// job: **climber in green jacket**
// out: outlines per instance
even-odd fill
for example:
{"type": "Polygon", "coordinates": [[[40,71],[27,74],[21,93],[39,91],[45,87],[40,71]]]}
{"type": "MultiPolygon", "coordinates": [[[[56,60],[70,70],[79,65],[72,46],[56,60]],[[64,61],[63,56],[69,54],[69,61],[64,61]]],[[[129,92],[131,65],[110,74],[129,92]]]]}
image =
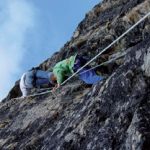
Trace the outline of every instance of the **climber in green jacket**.
{"type": "MultiPolygon", "coordinates": [[[[57,83],[53,89],[53,91],[56,91],[56,87],[57,88],[61,87],[61,83],[63,82],[65,76],[71,75],[72,74],[87,63],[87,60],[85,56],[76,54],[75,56],[71,56],[71,57],[60,62],[55,65],[53,69],[53,76],[52,74],[50,79],[52,84],[53,83],[56,81],[57,81],[57,83]]],[[[92,70],[88,70],[88,67],[84,67],[84,68],[80,70],[79,75],[79,76],[82,80],[88,84],[93,84],[103,79],[103,77],[97,75],[93,69],[92,70]],[[89,71],[86,71],[87,70],[89,71]],[[83,72],[85,73],[82,73],[83,72]]]]}
{"type": "Polygon", "coordinates": [[[53,91],[55,91],[57,87],[61,87],[61,83],[63,82],[64,78],[65,75],[69,75],[74,73],[74,70],[73,72],[72,68],[74,65],[75,60],[77,55],[73,56],[72,56],[68,59],[62,61],[56,64],[53,69],[53,76],[51,78],[51,82],[54,83],[57,79],[57,83],[54,88],[53,91]]]}
{"type": "Polygon", "coordinates": [[[57,75],[57,83],[60,84],[62,83],[65,75],[69,75],[74,73],[74,70],[73,72],[72,68],[74,65],[75,59],[77,55],[73,56],[72,56],[68,59],[62,61],[56,64],[53,69],[53,73],[57,75]]]}

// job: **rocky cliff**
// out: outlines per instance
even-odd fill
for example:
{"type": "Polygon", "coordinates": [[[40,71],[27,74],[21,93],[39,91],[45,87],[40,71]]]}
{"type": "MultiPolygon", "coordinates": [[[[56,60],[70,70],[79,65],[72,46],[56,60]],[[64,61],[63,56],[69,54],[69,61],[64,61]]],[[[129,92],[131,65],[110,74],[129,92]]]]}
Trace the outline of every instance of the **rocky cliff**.
{"type": "MultiPolygon", "coordinates": [[[[3,150],[149,150],[150,148],[150,62],[150,15],[137,26],[112,46],[109,48],[90,64],[91,67],[106,61],[121,54],[126,53],[124,57],[111,62],[95,69],[97,74],[106,75],[105,79],[91,86],[85,84],[81,84],[81,80],[77,77],[74,77],[56,92],[57,97],[50,92],[40,95],[34,96],[24,99],[19,99],[7,107],[0,109],[0,149],[3,150]]],[[[61,49],[50,58],[37,67],[43,70],[50,71],[56,63],[77,53],[87,54],[89,60],[101,51],[116,39],[140,19],[150,11],[150,0],[104,0],[87,13],[84,20],[79,24],[72,37],[61,49]]],[[[0,104],[2,106],[10,101],[10,99],[21,96],[17,81],[9,94],[0,104]]],[[[31,94],[39,91],[36,89],[32,89],[31,94]]]]}

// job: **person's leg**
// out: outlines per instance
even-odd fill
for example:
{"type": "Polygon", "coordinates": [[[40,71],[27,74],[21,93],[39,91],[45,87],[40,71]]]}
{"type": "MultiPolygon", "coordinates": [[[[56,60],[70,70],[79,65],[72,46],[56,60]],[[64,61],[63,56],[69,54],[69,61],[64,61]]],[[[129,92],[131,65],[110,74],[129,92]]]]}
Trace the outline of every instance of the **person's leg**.
{"type": "MultiPolygon", "coordinates": [[[[82,80],[88,84],[93,84],[97,82],[98,82],[104,78],[102,76],[98,76],[95,72],[94,69],[90,70],[86,72],[84,71],[88,70],[88,67],[83,68],[80,72],[79,75],[82,80]],[[81,73],[84,72],[86,73],[81,73]]],[[[76,58],[74,67],[72,68],[75,72],[76,71],[84,65],[85,65],[86,61],[86,59],[83,60],[83,55],[82,57],[78,56],[80,57],[76,56],[78,57],[76,58]]]]}
{"type": "Polygon", "coordinates": [[[74,66],[72,69],[75,71],[76,71],[87,63],[87,61],[86,57],[81,55],[77,55],[74,66]]]}
{"type": "Polygon", "coordinates": [[[76,71],[82,66],[82,61],[81,63],[80,59],[76,59],[75,62],[74,67],[72,68],[75,72],[76,71]]]}
{"type": "Polygon", "coordinates": [[[93,84],[98,82],[104,78],[105,77],[99,76],[97,75],[94,70],[90,70],[86,72],[87,68],[83,68],[80,72],[79,75],[82,80],[86,83],[89,84],[93,84]],[[83,73],[84,72],[86,73],[83,73]]]}

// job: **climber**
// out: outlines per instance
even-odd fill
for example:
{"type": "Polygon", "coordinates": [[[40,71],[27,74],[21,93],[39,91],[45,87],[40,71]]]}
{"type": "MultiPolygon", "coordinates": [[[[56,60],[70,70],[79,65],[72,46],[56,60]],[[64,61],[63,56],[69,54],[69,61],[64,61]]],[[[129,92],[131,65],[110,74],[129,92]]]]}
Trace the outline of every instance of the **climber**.
{"type": "MultiPolygon", "coordinates": [[[[62,61],[58,63],[54,66],[53,71],[51,78],[52,80],[50,81],[54,83],[56,80],[57,82],[57,83],[53,89],[54,93],[55,92],[57,88],[61,87],[61,83],[63,82],[65,74],[66,75],[73,74],[75,72],[81,67],[85,65],[87,61],[86,57],[81,55],[76,54],[78,55],[72,56],[68,59],[62,61]]],[[[93,84],[103,79],[103,77],[102,76],[98,76],[93,69],[86,72],[84,71],[88,70],[88,67],[85,67],[79,71],[79,76],[85,83],[89,84],[93,84]]]]}
{"type": "Polygon", "coordinates": [[[53,79],[51,79],[53,74],[52,72],[47,72],[40,70],[32,70],[28,71],[29,72],[23,74],[20,81],[20,88],[23,95],[22,96],[23,98],[27,98],[26,97],[28,93],[28,89],[35,88],[46,84],[50,84],[51,85],[55,83],[49,82],[53,79]]]}

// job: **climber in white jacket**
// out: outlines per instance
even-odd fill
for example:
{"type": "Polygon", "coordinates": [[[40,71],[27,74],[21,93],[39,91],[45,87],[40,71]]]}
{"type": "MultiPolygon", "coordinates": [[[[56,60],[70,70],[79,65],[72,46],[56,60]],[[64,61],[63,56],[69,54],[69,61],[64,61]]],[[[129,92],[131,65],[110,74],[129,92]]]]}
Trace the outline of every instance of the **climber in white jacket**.
{"type": "Polygon", "coordinates": [[[45,84],[54,84],[50,82],[53,80],[51,79],[53,74],[52,72],[48,72],[40,70],[31,70],[29,71],[28,72],[23,74],[20,81],[20,88],[22,93],[22,97],[25,98],[28,94],[28,90],[31,88],[35,88],[45,84]]]}

